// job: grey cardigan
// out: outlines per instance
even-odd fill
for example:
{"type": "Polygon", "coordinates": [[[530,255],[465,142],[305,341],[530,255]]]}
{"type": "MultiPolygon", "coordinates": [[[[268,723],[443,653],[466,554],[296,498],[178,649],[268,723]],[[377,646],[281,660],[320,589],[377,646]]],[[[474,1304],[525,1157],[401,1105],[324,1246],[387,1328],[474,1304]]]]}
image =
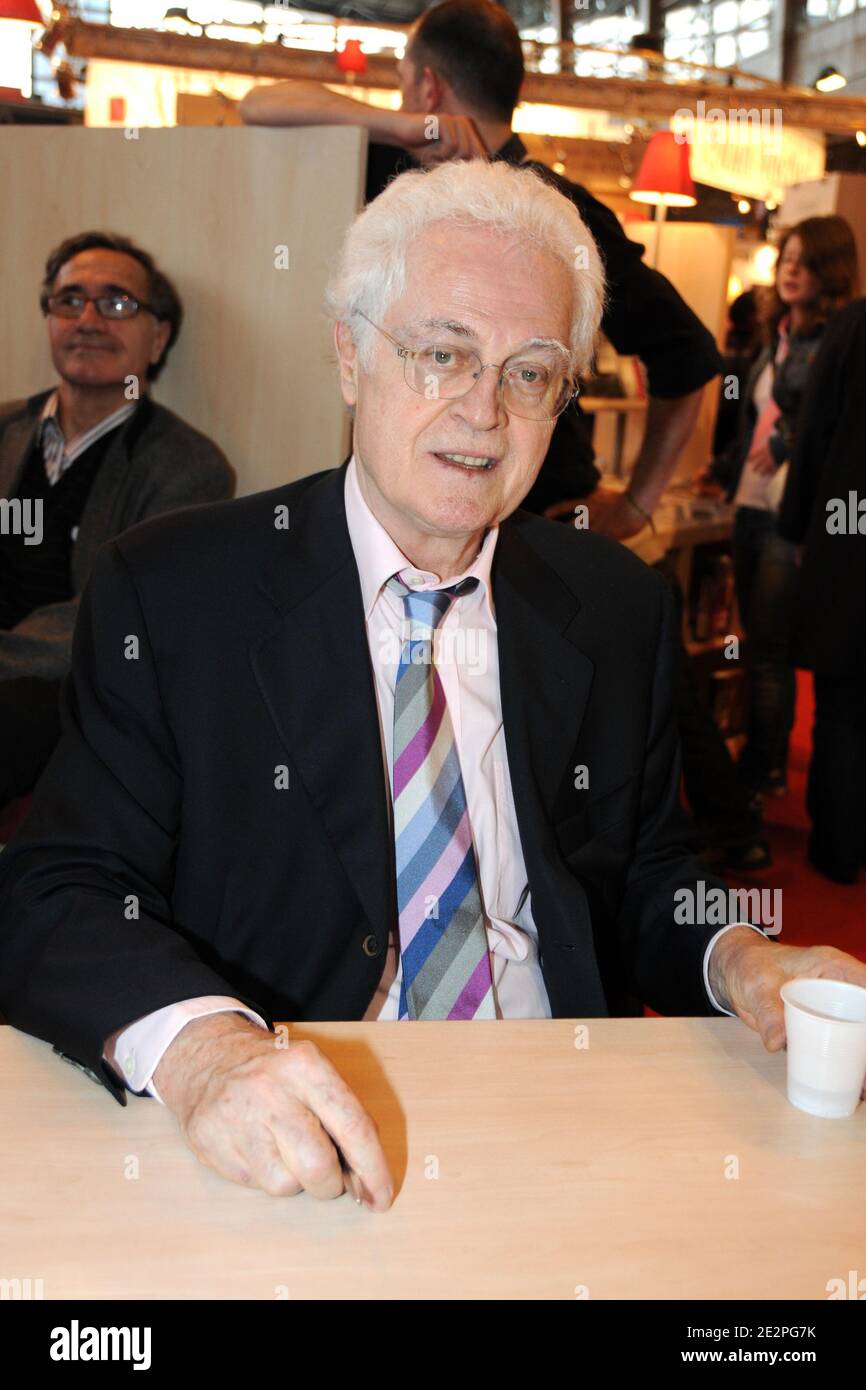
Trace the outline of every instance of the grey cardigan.
{"type": "MultiPolygon", "coordinates": [[[[100,546],[146,518],[194,504],[232,497],[236,475],[223,454],[213,442],[169,410],[145,396],[111,441],[83,510],[71,560],[73,599],[37,608],[12,629],[0,631],[0,681],[25,676],[60,680],[69,668],[73,632],[79,599],[100,546]]],[[[0,498],[13,496],[35,436],[41,411],[50,390],[0,406],[0,498]]]]}

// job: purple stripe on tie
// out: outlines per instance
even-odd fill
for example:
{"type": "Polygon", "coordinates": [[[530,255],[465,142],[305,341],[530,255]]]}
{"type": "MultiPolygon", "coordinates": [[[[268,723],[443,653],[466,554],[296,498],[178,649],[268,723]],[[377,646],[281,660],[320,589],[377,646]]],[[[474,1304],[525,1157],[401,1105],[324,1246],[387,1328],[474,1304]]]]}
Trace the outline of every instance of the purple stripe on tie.
{"type": "Polygon", "coordinates": [[[468,814],[465,810],[453,835],[444,848],[442,853],[408,903],[401,906],[399,916],[401,949],[405,952],[419,930],[427,919],[426,915],[427,899],[431,896],[438,901],[444,896],[462,865],[471,842],[468,814]]]}
{"type": "Polygon", "coordinates": [[[492,973],[487,950],[483,956],[448,1015],[448,1019],[473,1019],[492,982],[491,977],[492,973]]]}
{"type": "Polygon", "coordinates": [[[416,733],[395,761],[393,773],[395,799],[400,795],[417,771],[432,747],[438,733],[445,707],[445,697],[440,680],[434,671],[433,676],[433,696],[430,710],[416,733]]]}

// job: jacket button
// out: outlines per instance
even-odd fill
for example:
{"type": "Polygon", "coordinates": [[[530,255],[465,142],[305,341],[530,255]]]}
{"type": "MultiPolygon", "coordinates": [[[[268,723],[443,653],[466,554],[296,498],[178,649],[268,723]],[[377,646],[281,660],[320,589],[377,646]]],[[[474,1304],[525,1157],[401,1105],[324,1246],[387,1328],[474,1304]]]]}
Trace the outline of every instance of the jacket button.
{"type": "Polygon", "coordinates": [[[362,945],[362,949],[368,956],[373,957],[379,953],[379,945],[378,940],[375,935],[371,934],[364,938],[362,945]]]}

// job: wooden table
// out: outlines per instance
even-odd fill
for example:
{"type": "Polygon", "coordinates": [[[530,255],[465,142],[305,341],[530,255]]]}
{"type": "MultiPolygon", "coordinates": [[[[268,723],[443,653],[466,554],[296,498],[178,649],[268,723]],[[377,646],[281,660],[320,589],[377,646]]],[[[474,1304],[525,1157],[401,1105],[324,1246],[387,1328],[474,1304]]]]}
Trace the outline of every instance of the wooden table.
{"type": "Polygon", "coordinates": [[[758,1038],[736,1019],[518,1020],[494,1023],[354,1023],[303,1025],[291,1035],[311,1037],[329,1055],[377,1119],[399,1188],[393,1209],[378,1217],[345,1198],[327,1204],[302,1196],[278,1199],[228,1183],[198,1163],[180,1139],[171,1115],[155,1102],[132,1098],[125,1109],[43,1043],[0,1027],[0,1278],[43,1279],[44,1298],[466,1298],[827,1299],[827,1280],[866,1274],[866,1104],[849,1120],[820,1120],[795,1110],[785,1099],[785,1056],[765,1053],[758,1038]]]}

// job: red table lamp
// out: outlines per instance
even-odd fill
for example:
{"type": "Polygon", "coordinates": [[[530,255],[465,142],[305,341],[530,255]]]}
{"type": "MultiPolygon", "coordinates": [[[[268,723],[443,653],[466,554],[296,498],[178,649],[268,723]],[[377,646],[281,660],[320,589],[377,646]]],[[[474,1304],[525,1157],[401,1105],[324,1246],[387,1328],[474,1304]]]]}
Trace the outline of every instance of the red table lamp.
{"type": "Polygon", "coordinates": [[[630,199],[656,206],[656,233],[653,260],[654,267],[658,263],[662,229],[668,207],[694,207],[697,202],[689,165],[689,147],[686,140],[678,141],[673,131],[661,131],[653,135],[645,152],[637,175],[629,192],[630,199]]]}
{"type": "Polygon", "coordinates": [[[35,0],[0,0],[0,20],[15,20],[41,27],[45,27],[45,21],[37,5],[35,0]]]}
{"type": "Polygon", "coordinates": [[[357,39],[347,39],[343,49],[337,52],[336,61],[338,69],[352,78],[356,75],[365,74],[367,67],[367,61],[361,45],[361,41],[357,39]]]}

